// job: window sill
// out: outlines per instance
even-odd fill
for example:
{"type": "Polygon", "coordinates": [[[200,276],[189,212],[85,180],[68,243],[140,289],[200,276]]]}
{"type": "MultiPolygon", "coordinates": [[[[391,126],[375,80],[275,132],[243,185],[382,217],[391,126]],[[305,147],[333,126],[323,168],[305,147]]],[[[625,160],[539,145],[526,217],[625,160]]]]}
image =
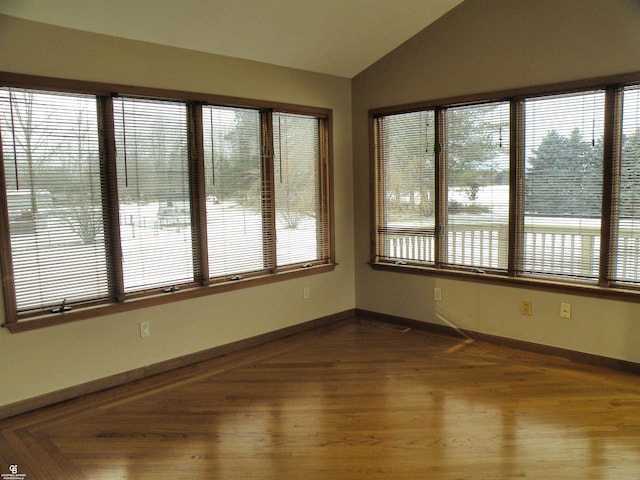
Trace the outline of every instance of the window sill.
{"type": "Polygon", "coordinates": [[[625,288],[617,285],[606,287],[584,282],[528,276],[520,276],[514,277],[496,273],[481,273],[468,270],[461,270],[446,268],[439,268],[412,264],[400,265],[384,262],[373,262],[369,265],[375,270],[454,279],[457,280],[491,284],[511,287],[541,290],[551,292],[602,298],[607,299],[640,302],[640,290],[632,287],[625,288]]]}
{"type": "Polygon", "coordinates": [[[337,264],[329,263],[255,276],[233,281],[227,281],[199,287],[191,287],[178,290],[172,292],[129,298],[121,302],[96,305],[88,307],[76,307],[69,312],[53,314],[46,314],[22,319],[16,322],[3,324],[11,333],[17,333],[108,315],[180,301],[262,285],[297,278],[333,271],[337,264]]]}

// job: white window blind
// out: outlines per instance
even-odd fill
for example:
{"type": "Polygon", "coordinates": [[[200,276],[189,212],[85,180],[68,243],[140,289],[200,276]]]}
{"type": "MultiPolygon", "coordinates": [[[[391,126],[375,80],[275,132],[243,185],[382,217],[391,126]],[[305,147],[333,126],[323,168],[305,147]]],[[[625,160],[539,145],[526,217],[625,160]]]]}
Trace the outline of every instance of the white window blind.
{"type": "Polygon", "coordinates": [[[202,110],[206,190],[206,205],[210,276],[214,277],[260,270],[264,268],[262,201],[261,195],[260,114],[257,110],[211,106],[205,105],[202,110]]]}
{"type": "Polygon", "coordinates": [[[378,119],[376,132],[378,163],[378,195],[376,200],[378,249],[377,255],[380,259],[434,263],[435,187],[435,116],[432,110],[384,116],[378,119]]]}
{"type": "Polygon", "coordinates": [[[627,86],[623,92],[623,102],[621,148],[621,158],[619,188],[619,197],[614,201],[618,208],[617,223],[617,243],[616,248],[611,248],[610,259],[614,267],[613,281],[634,284],[640,284],[640,86],[627,86]]]}
{"type": "Polygon", "coordinates": [[[526,100],[524,130],[525,150],[524,197],[524,245],[522,268],[525,273],[597,280],[599,272],[600,232],[602,193],[602,169],[604,121],[604,91],[589,91],[572,94],[548,96],[526,100]]]}
{"type": "Polygon", "coordinates": [[[177,102],[161,101],[133,98],[115,98],[113,102],[117,160],[117,170],[124,287],[127,293],[191,283],[194,279],[190,202],[189,196],[186,104],[177,102]]]}
{"type": "Polygon", "coordinates": [[[274,159],[274,184],[275,198],[277,266],[316,261],[322,258],[324,249],[322,244],[325,238],[322,232],[324,219],[321,207],[319,124],[318,118],[309,116],[280,113],[273,114],[274,159]]]}
{"type": "Polygon", "coordinates": [[[506,270],[508,265],[509,162],[509,101],[451,108],[446,109],[446,122],[445,145],[447,195],[445,231],[446,235],[446,263],[451,265],[506,270]]]}
{"type": "Polygon", "coordinates": [[[0,88],[0,123],[8,208],[16,301],[18,312],[59,307],[65,302],[73,303],[107,298],[109,291],[107,273],[101,185],[96,98],[92,96],[4,88],[0,88]]]}

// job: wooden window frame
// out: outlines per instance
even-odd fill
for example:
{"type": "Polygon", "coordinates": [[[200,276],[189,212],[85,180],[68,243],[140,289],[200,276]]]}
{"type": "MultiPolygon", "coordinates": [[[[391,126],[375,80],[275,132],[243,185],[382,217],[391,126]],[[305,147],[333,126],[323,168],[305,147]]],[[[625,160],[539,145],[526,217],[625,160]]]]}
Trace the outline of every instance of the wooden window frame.
{"type": "Polygon", "coordinates": [[[615,200],[618,190],[618,174],[620,170],[620,126],[623,108],[621,98],[624,87],[640,84],[640,72],[510,90],[432,100],[369,110],[371,210],[371,254],[369,263],[372,269],[430,276],[435,276],[509,286],[606,298],[614,298],[640,302],[640,285],[620,284],[611,280],[612,263],[615,255],[610,253],[617,243],[615,200]],[[498,101],[510,101],[509,204],[508,263],[507,272],[486,272],[471,268],[453,268],[442,263],[446,252],[446,241],[440,227],[445,218],[446,203],[440,192],[444,190],[446,171],[441,147],[437,152],[439,157],[436,163],[436,264],[426,264],[418,262],[394,262],[388,259],[382,260],[378,254],[381,248],[379,231],[383,213],[379,211],[378,196],[382,195],[380,134],[380,119],[388,115],[426,110],[436,110],[436,147],[444,141],[444,130],[437,125],[443,121],[442,112],[451,107],[498,101]],[[565,278],[528,275],[519,273],[523,259],[524,231],[524,103],[526,99],[549,95],[578,93],[599,89],[605,90],[605,119],[603,163],[603,195],[601,211],[599,279],[588,283],[565,278]]]}
{"type": "MultiPolygon", "coordinates": [[[[0,86],[67,93],[81,93],[95,96],[98,106],[98,122],[100,149],[101,180],[104,194],[105,232],[108,247],[106,257],[110,289],[109,299],[74,305],[71,311],[60,313],[37,312],[19,315],[16,302],[5,184],[4,163],[0,169],[0,252],[5,320],[3,326],[13,333],[188,299],[331,271],[335,269],[335,246],[333,196],[332,109],[215,95],[131,86],[80,81],[0,72],[0,86]],[[192,243],[194,252],[194,281],[176,291],[166,292],[162,289],[124,294],[119,218],[118,194],[115,162],[116,150],[112,98],[118,95],[135,96],[161,100],[182,102],[187,106],[189,174],[192,243]],[[263,248],[268,252],[273,264],[267,264],[259,271],[211,279],[209,275],[204,196],[204,160],[201,113],[203,104],[254,109],[260,112],[262,153],[261,167],[262,173],[263,248]],[[272,117],[274,111],[309,116],[318,119],[319,157],[319,190],[320,196],[318,237],[320,247],[318,260],[278,268],[275,263],[275,210],[273,184],[273,136],[272,117]]],[[[4,158],[0,141],[0,159],[4,158]]]]}

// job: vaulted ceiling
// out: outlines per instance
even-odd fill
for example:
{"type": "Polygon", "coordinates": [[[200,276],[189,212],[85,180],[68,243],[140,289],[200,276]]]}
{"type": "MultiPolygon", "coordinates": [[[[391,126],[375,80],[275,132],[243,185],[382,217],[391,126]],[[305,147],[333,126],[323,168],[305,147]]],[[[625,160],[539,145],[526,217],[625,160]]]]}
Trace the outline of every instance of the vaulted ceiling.
{"type": "Polygon", "coordinates": [[[316,72],[351,78],[407,40],[463,1],[461,0],[54,0],[0,0],[0,13],[35,21],[86,31],[257,61],[316,72]]]}

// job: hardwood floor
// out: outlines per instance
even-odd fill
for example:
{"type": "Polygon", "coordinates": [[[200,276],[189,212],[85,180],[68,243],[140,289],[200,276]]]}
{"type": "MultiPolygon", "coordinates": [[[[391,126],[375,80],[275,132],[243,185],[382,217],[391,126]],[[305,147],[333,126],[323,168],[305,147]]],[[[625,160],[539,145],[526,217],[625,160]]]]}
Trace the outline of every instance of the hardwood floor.
{"type": "Polygon", "coordinates": [[[299,479],[304,480],[377,479],[640,479],[640,381],[636,376],[476,342],[466,342],[362,319],[300,334],[0,422],[0,473],[9,474],[9,465],[15,465],[26,480],[64,479],[299,479]]]}

